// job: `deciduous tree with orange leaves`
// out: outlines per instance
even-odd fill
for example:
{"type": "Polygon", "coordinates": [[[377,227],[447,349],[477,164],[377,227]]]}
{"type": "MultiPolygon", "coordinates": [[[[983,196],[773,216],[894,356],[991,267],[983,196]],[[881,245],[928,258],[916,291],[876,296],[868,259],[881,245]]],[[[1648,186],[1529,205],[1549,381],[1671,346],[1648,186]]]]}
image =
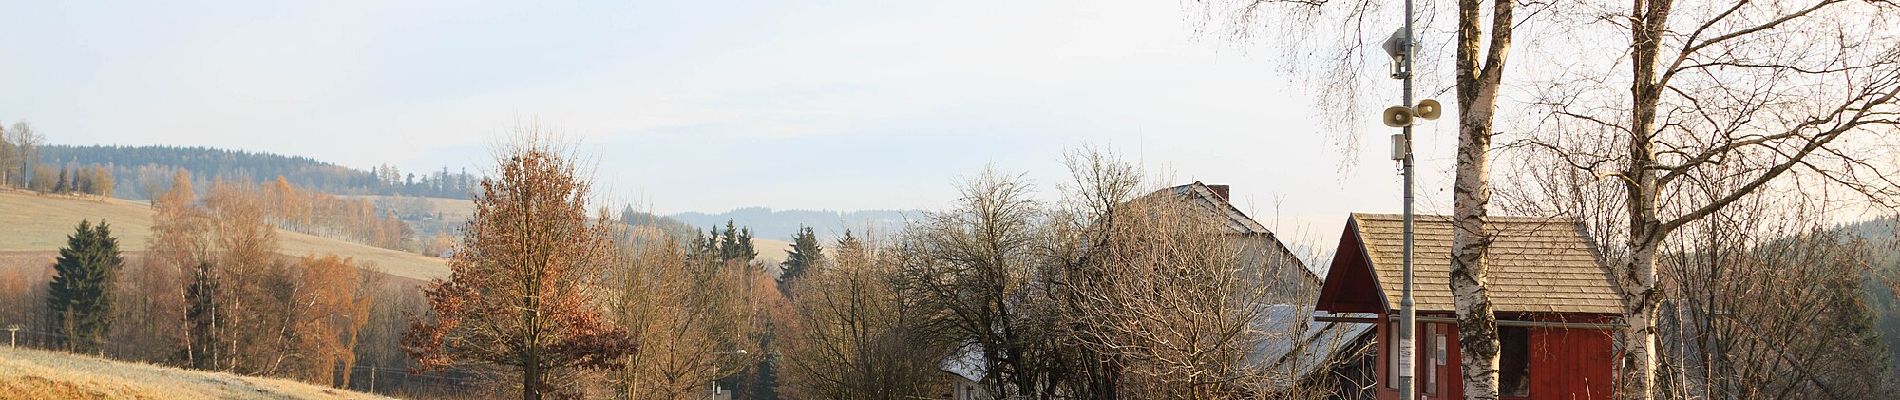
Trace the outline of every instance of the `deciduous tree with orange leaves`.
{"type": "Polygon", "coordinates": [[[499,153],[495,177],[484,181],[476,198],[473,218],[464,228],[465,235],[450,261],[451,277],[431,282],[425,292],[432,314],[414,323],[403,339],[404,350],[424,368],[441,368],[460,363],[500,366],[521,371],[522,399],[538,399],[545,391],[570,390],[573,386],[556,385],[566,372],[580,367],[610,367],[628,347],[625,332],[603,316],[603,307],[593,298],[603,269],[613,263],[614,253],[602,218],[591,218],[586,207],[591,184],[577,175],[576,164],[544,134],[530,127],[522,139],[499,153]]]}

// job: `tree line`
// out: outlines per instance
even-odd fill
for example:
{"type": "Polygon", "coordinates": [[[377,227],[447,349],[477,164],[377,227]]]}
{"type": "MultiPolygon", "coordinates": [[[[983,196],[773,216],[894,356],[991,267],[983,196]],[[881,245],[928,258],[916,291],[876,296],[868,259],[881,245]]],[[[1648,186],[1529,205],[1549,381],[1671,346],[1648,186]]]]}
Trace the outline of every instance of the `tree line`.
{"type": "Polygon", "coordinates": [[[275,229],[360,236],[373,244],[396,246],[402,222],[378,214],[361,199],[347,199],[297,188],[280,179],[270,186],[212,179],[210,188],[198,190],[191,175],[180,170],[154,201],[153,234],[147,247],[123,256],[106,222],[82,221],[55,263],[45,267],[29,264],[0,270],[0,324],[23,327],[21,344],[188,368],[297,379],[322,385],[409,395],[480,395],[476,390],[443,382],[465,382],[480,371],[456,369],[421,380],[405,372],[415,365],[399,346],[406,319],[424,309],[417,282],[380,273],[373,264],[327,254],[283,255],[275,229]]]}
{"type": "MultiPolygon", "coordinates": [[[[1168,196],[1151,196],[1141,172],[1110,154],[1083,151],[1066,158],[1072,176],[1058,201],[1037,200],[1031,181],[989,170],[960,185],[961,199],[949,209],[926,213],[896,235],[850,234],[826,246],[802,228],[775,280],[750,258],[745,229],[726,228],[682,243],[654,229],[646,241],[617,241],[605,212],[589,213],[585,181],[551,144],[531,140],[499,161],[503,174],[477,197],[478,211],[451,267],[458,272],[430,286],[431,313],[411,326],[405,349],[431,366],[484,365],[518,373],[521,396],[684,398],[701,396],[710,382],[763,385],[738,392],[741,398],[891,398],[940,397],[956,378],[945,370],[971,371],[988,394],[1018,398],[1317,398],[1339,395],[1332,384],[1259,359],[1264,343],[1296,343],[1306,333],[1303,322],[1281,332],[1261,323],[1275,304],[1310,304],[1314,292],[1280,279],[1288,268],[1305,268],[1292,255],[1240,258],[1253,252],[1202,209],[1168,196]]],[[[1863,297],[1869,248],[1821,222],[1832,209],[1790,189],[1757,192],[1684,229],[1661,259],[1668,317],[1657,328],[1659,348],[1700,358],[1668,358],[1661,394],[1669,397],[1781,395],[1863,397],[1879,393],[1879,386],[1852,384],[1882,379],[1879,339],[1863,297]]],[[[1519,200],[1571,178],[1562,164],[1546,163],[1520,169],[1527,185],[1507,193],[1519,200]]],[[[1736,182],[1710,177],[1706,192],[1719,194],[1736,182]]]]}
{"type": "Polygon", "coordinates": [[[70,162],[63,165],[42,163],[46,150],[45,137],[26,122],[20,120],[10,127],[0,126],[0,186],[25,189],[41,193],[60,194],[81,194],[108,198],[115,190],[117,180],[106,165],[86,165],[70,162]]]}
{"type": "Polygon", "coordinates": [[[75,177],[82,173],[95,180],[108,179],[131,184],[96,188],[86,192],[96,195],[135,199],[154,199],[178,171],[187,171],[202,179],[196,183],[203,185],[213,178],[267,184],[275,177],[281,177],[300,187],[344,195],[388,195],[466,199],[480,177],[466,170],[402,171],[392,165],[376,165],[365,171],[303,157],[196,146],[57,145],[47,143],[46,135],[24,121],[18,121],[1,130],[4,144],[0,144],[0,179],[16,187],[36,187],[35,182],[44,181],[44,191],[52,191],[62,167],[75,177]],[[43,162],[47,174],[42,180],[40,169],[43,162]]]}
{"type": "Polygon", "coordinates": [[[196,369],[289,378],[336,387],[351,387],[362,359],[398,370],[408,364],[396,349],[397,334],[377,325],[395,325],[419,303],[411,291],[365,263],[329,254],[283,256],[267,210],[274,206],[232,183],[217,183],[201,199],[182,172],[171,187],[154,201],[153,236],[143,251],[127,257],[106,221],[81,221],[50,269],[43,274],[32,268],[8,268],[0,278],[7,304],[0,319],[28,328],[26,344],[196,369]],[[38,310],[22,308],[22,304],[41,304],[38,310]]]}
{"type": "Polygon", "coordinates": [[[655,229],[642,232],[648,239],[622,241],[606,211],[589,209],[590,183],[577,174],[573,158],[539,132],[530,131],[499,158],[496,179],[483,181],[474,216],[450,263],[451,277],[430,282],[425,292],[431,312],[414,321],[404,338],[404,349],[425,368],[466,367],[499,368],[518,378],[509,386],[523,397],[698,398],[716,382],[740,386],[740,398],[845,398],[892,399],[941,396],[951,382],[942,365],[960,359],[989,374],[979,382],[1001,396],[1056,398],[1079,395],[1142,398],[1236,398],[1284,394],[1287,372],[1251,358],[1262,339],[1300,337],[1304,331],[1270,332],[1256,326],[1271,304],[1311,300],[1311,289],[1276,281],[1285,268],[1305,268],[1292,256],[1240,259],[1247,241],[1237,241],[1213,215],[1173,197],[1143,197],[1144,181],[1131,165],[1104,153],[1079,153],[1069,158],[1075,181],[1063,187],[1073,200],[1052,204],[1032,199],[1028,181],[989,171],[965,184],[959,206],[929,215],[893,238],[848,233],[826,249],[808,227],[799,231],[777,276],[755,261],[748,230],[734,225],[682,242],[655,229]]]}

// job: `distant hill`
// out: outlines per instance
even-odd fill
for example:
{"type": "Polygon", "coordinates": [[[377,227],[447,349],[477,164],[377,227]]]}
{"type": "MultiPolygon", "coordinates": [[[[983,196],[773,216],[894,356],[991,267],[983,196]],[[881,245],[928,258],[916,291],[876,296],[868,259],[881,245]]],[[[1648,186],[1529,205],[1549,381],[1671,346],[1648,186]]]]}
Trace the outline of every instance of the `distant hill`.
{"type": "Polygon", "coordinates": [[[0,397],[11,399],[232,399],[388,399],[383,396],[326,387],[288,380],[237,375],[218,372],[192,371],[140,363],[120,361],[69,353],[0,347],[0,397]]]}
{"type": "Polygon", "coordinates": [[[674,214],[667,216],[703,231],[715,226],[723,227],[727,220],[734,220],[737,224],[750,227],[755,238],[767,238],[787,241],[803,226],[812,227],[822,241],[829,241],[843,235],[846,230],[861,233],[868,227],[884,235],[893,234],[901,230],[907,218],[917,218],[922,212],[918,210],[866,210],[845,212],[826,210],[776,210],[766,207],[748,207],[715,214],[692,212],[674,214]]]}
{"type": "MultiPolygon", "coordinates": [[[[369,199],[379,212],[391,212],[416,229],[419,237],[426,239],[439,233],[455,237],[461,236],[458,230],[472,216],[475,207],[472,200],[424,197],[373,196],[354,196],[369,199]]],[[[625,230],[626,240],[634,240],[652,238],[654,234],[663,234],[685,243],[697,232],[703,233],[710,225],[697,227],[672,217],[655,215],[625,206],[617,216],[618,222],[632,229],[625,230]]],[[[789,234],[782,237],[755,235],[755,246],[759,252],[759,261],[768,264],[776,264],[783,261],[790,246],[789,234]]],[[[749,226],[748,222],[740,219],[739,224],[749,226]]]]}
{"type": "Polygon", "coordinates": [[[117,185],[113,196],[131,199],[147,199],[178,170],[189,171],[197,180],[208,181],[214,177],[260,183],[269,182],[280,176],[295,185],[335,194],[360,195],[395,195],[467,199],[480,178],[465,171],[412,171],[406,173],[382,166],[368,171],[350,168],[306,157],[202,147],[156,146],[47,145],[40,148],[41,163],[58,166],[110,165],[117,185]]]}
{"type": "MultiPolygon", "coordinates": [[[[120,242],[121,250],[131,252],[144,251],[151,236],[153,210],[144,203],[115,199],[80,198],[54,195],[40,195],[12,190],[0,190],[0,225],[0,250],[0,254],[44,253],[49,259],[64,243],[80,220],[107,221],[120,242]]],[[[279,229],[277,233],[282,253],[288,256],[329,253],[375,263],[377,267],[392,275],[423,280],[447,276],[445,260],[415,254],[293,232],[279,229]]]]}

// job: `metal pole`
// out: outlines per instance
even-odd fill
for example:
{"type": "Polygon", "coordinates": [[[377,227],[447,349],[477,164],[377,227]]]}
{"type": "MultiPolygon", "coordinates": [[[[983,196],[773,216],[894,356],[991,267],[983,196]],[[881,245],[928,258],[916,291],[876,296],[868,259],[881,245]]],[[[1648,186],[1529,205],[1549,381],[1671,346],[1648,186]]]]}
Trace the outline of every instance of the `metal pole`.
{"type": "MultiPolygon", "coordinates": [[[[1400,369],[1399,374],[1400,400],[1417,399],[1414,381],[1416,360],[1415,353],[1415,312],[1412,291],[1413,282],[1414,228],[1414,156],[1412,151],[1413,131],[1410,123],[1401,128],[1404,144],[1402,164],[1403,184],[1403,286],[1400,307],[1401,324],[1400,331],[1400,369]]],[[[1404,5],[1404,36],[1401,44],[1402,54],[1402,106],[1413,107],[1413,63],[1414,53],[1413,0],[1405,0],[1404,5]]]]}

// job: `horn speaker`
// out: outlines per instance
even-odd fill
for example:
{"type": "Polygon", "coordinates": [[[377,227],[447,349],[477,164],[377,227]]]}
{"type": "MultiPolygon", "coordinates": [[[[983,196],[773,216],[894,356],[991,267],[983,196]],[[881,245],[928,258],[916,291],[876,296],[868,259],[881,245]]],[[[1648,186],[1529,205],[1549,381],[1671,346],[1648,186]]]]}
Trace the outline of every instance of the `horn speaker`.
{"type": "Polygon", "coordinates": [[[1426,120],[1436,120],[1441,116],[1442,110],[1441,104],[1437,101],[1433,99],[1424,99],[1417,104],[1414,108],[1417,117],[1426,120]]]}
{"type": "Polygon", "coordinates": [[[1416,116],[1411,108],[1403,106],[1393,106],[1384,110],[1382,114],[1382,120],[1385,125],[1392,127],[1399,127],[1408,126],[1414,124],[1416,116]]]}

